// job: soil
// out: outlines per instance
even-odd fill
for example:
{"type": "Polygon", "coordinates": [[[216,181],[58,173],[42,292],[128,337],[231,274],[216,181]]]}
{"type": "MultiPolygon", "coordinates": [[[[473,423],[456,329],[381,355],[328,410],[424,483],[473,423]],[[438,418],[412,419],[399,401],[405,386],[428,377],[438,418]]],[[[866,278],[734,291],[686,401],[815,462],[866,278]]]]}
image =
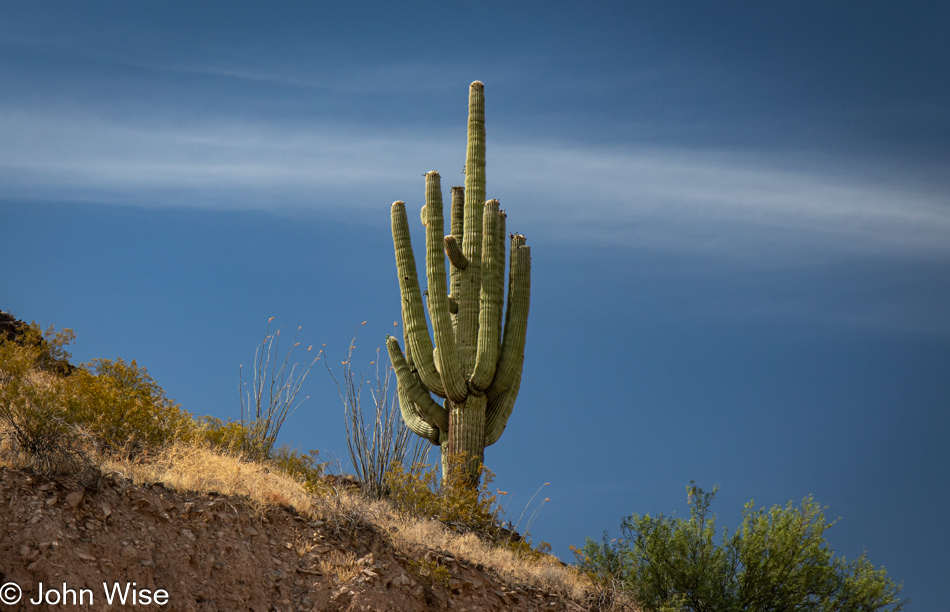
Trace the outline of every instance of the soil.
{"type": "Polygon", "coordinates": [[[395,548],[389,535],[367,526],[309,519],[281,505],[262,509],[243,498],[175,491],[157,482],[146,486],[107,480],[96,491],[63,480],[49,479],[27,471],[0,467],[0,605],[1,610],[62,610],[287,611],[310,610],[369,611],[476,610],[585,610],[575,602],[525,586],[510,585],[487,569],[437,551],[421,549],[404,555],[395,548]],[[340,578],[329,562],[342,557],[349,552],[348,575],[340,578]],[[16,605],[2,605],[17,592],[13,584],[22,590],[22,599],[16,605]],[[122,605],[116,586],[127,596],[122,605]]]}

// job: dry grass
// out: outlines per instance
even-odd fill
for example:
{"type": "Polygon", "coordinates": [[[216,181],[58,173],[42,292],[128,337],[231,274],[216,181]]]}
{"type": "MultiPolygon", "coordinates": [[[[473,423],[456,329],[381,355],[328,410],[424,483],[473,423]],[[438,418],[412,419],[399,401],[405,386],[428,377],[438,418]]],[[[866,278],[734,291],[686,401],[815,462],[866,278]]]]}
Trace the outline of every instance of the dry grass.
{"type": "Polygon", "coordinates": [[[257,463],[243,461],[239,458],[214,452],[201,444],[186,444],[180,443],[171,446],[155,456],[144,456],[131,460],[119,458],[103,459],[102,468],[105,473],[115,473],[135,483],[150,482],[161,482],[176,490],[204,492],[214,491],[223,495],[245,496],[264,506],[277,504],[292,507],[302,514],[310,514],[312,509],[309,495],[299,482],[286,474],[257,463]]]}
{"type": "Polygon", "coordinates": [[[356,577],[360,572],[360,565],[355,554],[350,551],[343,551],[333,550],[321,557],[317,563],[317,568],[323,575],[335,577],[340,582],[345,583],[356,577]]]}
{"type": "MultiPolygon", "coordinates": [[[[176,444],[157,454],[140,457],[134,460],[113,457],[100,459],[103,472],[114,474],[137,484],[159,482],[178,490],[245,496],[263,508],[274,505],[292,506],[298,513],[327,521],[341,529],[353,529],[366,524],[375,525],[378,531],[392,534],[395,547],[408,556],[414,556],[420,548],[441,550],[461,560],[484,565],[512,586],[527,584],[582,601],[592,586],[574,571],[550,557],[540,561],[521,559],[508,548],[490,545],[471,534],[458,535],[436,521],[408,519],[398,514],[386,500],[369,500],[349,491],[329,487],[316,496],[309,494],[302,484],[286,474],[257,463],[242,461],[238,458],[218,453],[200,444],[176,444]]],[[[344,582],[353,571],[359,572],[357,560],[339,552],[326,560],[327,567],[320,569],[327,575],[334,575],[344,582]]]]}
{"type": "Polygon", "coordinates": [[[590,587],[576,572],[562,565],[556,560],[550,557],[543,560],[527,560],[519,557],[510,549],[489,544],[470,533],[461,535],[452,532],[436,521],[405,520],[393,514],[382,516],[381,523],[388,528],[396,527],[395,536],[398,542],[443,550],[455,557],[482,564],[493,569],[498,576],[513,584],[528,584],[552,592],[557,592],[575,599],[582,599],[590,587]]]}

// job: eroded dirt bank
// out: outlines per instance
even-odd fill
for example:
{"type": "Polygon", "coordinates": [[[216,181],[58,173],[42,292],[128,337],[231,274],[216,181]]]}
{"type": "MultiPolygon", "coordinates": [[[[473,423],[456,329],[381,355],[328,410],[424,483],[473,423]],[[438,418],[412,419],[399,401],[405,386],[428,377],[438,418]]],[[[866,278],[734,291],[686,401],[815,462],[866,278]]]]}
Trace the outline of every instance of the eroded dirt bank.
{"type": "Polygon", "coordinates": [[[244,499],[211,494],[181,493],[157,484],[138,486],[123,482],[106,482],[96,491],[7,468],[0,468],[0,584],[5,584],[4,597],[16,595],[11,583],[22,588],[22,600],[13,606],[0,604],[0,610],[165,610],[190,611],[405,610],[584,610],[580,605],[556,595],[524,586],[511,588],[485,568],[469,564],[434,550],[396,550],[390,537],[367,526],[308,519],[283,506],[260,510],[244,499]],[[126,594],[126,604],[121,603],[116,587],[126,594]],[[110,605],[102,583],[114,596],[110,605]],[[73,593],[85,601],[73,605],[73,593]],[[137,605],[132,605],[132,591],[136,591],[137,605]]]}

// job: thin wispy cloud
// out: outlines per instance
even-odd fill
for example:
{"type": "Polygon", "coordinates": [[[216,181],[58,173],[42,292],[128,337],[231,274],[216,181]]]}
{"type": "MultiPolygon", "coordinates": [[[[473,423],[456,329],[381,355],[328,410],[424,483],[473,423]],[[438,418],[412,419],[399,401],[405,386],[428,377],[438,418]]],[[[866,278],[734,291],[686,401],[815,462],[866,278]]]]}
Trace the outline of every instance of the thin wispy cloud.
{"type": "Polygon", "coordinates": [[[518,168],[517,177],[504,176],[504,189],[540,202],[534,211],[553,232],[581,235],[586,239],[637,245],[653,248],[727,252],[737,255],[756,253],[764,248],[776,252],[810,246],[852,252],[892,251],[940,257],[950,256],[950,206],[943,194],[845,175],[830,167],[827,172],[784,169],[779,154],[764,160],[761,155],[680,149],[636,149],[619,152],[586,151],[567,148],[513,147],[499,151],[503,167],[518,168]]]}
{"type": "MultiPolygon", "coordinates": [[[[610,150],[541,143],[513,144],[495,132],[489,145],[488,197],[498,197],[510,212],[511,229],[582,243],[602,243],[665,250],[706,252],[741,258],[808,256],[817,252],[877,253],[888,252],[942,259],[950,255],[950,208],[942,196],[911,185],[880,184],[856,175],[782,168],[781,158],[698,150],[633,148],[610,150]]],[[[425,135],[361,130],[355,126],[316,124],[295,126],[233,121],[171,124],[142,121],[129,124],[92,114],[66,116],[22,109],[0,113],[0,175],[5,199],[107,202],[126,205],[207,207],[223,209],[295,209],[318,214],[331,206],[335,211],[375,209],[397,199],[422,198],[422,172],[439,168],[447,187],[463,180],[464,135],[450,143],[441,132],[425,135]]]]}

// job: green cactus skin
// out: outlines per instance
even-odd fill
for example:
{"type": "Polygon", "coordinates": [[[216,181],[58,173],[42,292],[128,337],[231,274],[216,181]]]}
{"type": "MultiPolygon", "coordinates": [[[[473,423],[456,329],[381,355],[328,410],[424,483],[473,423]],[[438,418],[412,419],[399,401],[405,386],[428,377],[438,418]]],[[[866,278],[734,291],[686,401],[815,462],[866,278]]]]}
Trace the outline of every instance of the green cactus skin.
{"type": "Polygon", "coordinates": [[[450,213],[450,233],[446,236],[440,176],[436,171],[426,173],[426,202],[419,215],[426,230],[427,307],[432,326],[430,338],[412,250],[405,204],[399,200],[392,205],[392,228],[401,296],[405,354],[396,338],[387,337],[387,346],[398,381],[401,413],[410,430],[442,448],[443,472],[449,455],[464,455],[470,484],[476,485],[486,446],[496,443],[504,430],[520,389],[530,296],[530,252],[523,235],[511,235],[507,289],[504,282],[506,217],[497,200],[485,201],[484,85],[476,80],[470,87],[465,187],[453,186],[450,213]],[[449,261],[449,282],[445,275],[446,257],[449,261]],[[442,406],[431,395],[444,399],[442,406]]]}

